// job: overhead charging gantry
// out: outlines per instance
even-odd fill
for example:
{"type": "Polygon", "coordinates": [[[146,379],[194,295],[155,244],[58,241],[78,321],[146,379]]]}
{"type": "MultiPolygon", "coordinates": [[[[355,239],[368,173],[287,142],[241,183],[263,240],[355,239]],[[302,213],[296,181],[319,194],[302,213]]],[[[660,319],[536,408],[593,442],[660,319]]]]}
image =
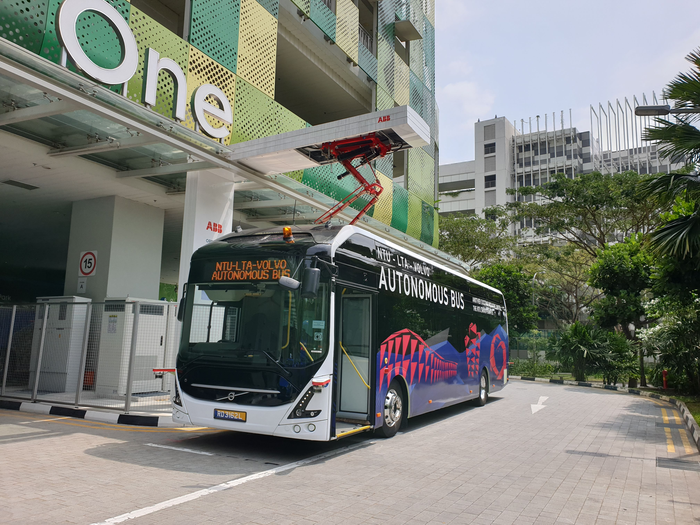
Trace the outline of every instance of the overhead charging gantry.
{"type": "Polygon", "coordinates": [[[358,184],[357,188],[316,219],[315,224],[326,223],[359,199],[367,199],[365,206],[351,219],[350,224],[354,224],[378,201],[383,189],[371,162],[388,154],[416,147],[422,147],[430,144],[430,127],[411,107],[402,106],[386,110],[319,125],[270,137],[262,138],[231,146],[232,152],[228,157],[231,161],[266,175],[283,173],[326,165],[338,162],[345,168],[345,172],[338,176],[338,181],[351,174],[358,184]],[[367,164],[374,179],[369,180],[358,170],[367,164]]]}

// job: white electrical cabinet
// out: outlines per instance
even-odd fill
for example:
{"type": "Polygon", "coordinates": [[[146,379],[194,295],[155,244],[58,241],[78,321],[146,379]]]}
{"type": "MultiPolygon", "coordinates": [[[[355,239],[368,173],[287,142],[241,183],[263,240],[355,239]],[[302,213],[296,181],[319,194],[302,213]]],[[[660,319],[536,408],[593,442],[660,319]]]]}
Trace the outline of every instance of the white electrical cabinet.
{"type": "Polygon", "coordinates": [[[95,386],[96,396],[122,396],[126,395],[136,302],[138,303],[139,313],[132,377],[133,385],[130,393],[137,394],[164,391],[164,379],[154,377],[153,369],[171,367],[166,361],[172,354],[173,345],[177,345],[176,337],[172,337],[173,323],[176,323],[174,303],[127,297],[129,298],[107,298],[103,309],[95,386]]]}
{"type": "Polygon", "coordinates": [[[78,387],[80,368],[80,361],[84,344],[86,316],[91,299],[77,296],[54,296],[50,297],[38,297],[30,359],[30,371],[28,388],[33,389],[36,379],[37,367],[39,369],[38,393],[56,393],[75,392],[78,387]],[[41,363],[38,364],[42,335],[45,331],[41,363]],[[49,308],[46,326],[43,326],[44,309],[47,305],[49,308]]]}

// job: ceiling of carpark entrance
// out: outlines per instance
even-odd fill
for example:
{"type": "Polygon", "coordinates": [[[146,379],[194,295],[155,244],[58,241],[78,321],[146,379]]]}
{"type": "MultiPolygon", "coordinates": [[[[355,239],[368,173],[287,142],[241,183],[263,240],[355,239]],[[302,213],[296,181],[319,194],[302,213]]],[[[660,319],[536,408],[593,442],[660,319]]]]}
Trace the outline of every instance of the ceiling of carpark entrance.
{"type": "MultiPolygon", "coordinates": [[[[44,155],[53,160],[60,158],[85,159],[109,169],[110,177],[119,179],[128,173],[124,181],[138,181],[157,195],[184,194],[187,170],[228,167],[220,156],[213,162],[205,160],[207,155],[224,153],[225,149],[216,142],[176,124],[153,112],[51,63],[12,47],[7,42],[0,42],[0,56],[11,52],[38,69],[42,69],[63,81],[52,90],[54,79],[39,78],[36,82],[23,82],[26,76],[12,70],[22,68],[3,57],[0,63],[0,102],[5,110],[0,116],[0,130],[24,137],[45,146],[44,155]],[[130,126],[127,120],[96,111],[94,101],[101,97],[115,105],[124,107],[141,118],[130,126]],[[71,97],[62,96],[68,87],[64,84],[77,84],[79,94],[71,97]]],[[[272,183],[259,176],[257,184],[248,184],[237,193],[236,202],[250,202],[276,200],[280,205],[274,212],[266,211],[258,212],[247,204],[233,216],[235,224],[244,227],[270,226],[269,217],[293,216],[295,212],[294,199],[283,202],[285,196],[294,195],[294,190],[276,186],[274,192],[265,190],[272,183]]],[[[297,219],[303,221],[313,209],[298,202],[296,209],[297,219]]],[[[228,172],[235,180],[246,181],[241,176],[228,172]]]]}

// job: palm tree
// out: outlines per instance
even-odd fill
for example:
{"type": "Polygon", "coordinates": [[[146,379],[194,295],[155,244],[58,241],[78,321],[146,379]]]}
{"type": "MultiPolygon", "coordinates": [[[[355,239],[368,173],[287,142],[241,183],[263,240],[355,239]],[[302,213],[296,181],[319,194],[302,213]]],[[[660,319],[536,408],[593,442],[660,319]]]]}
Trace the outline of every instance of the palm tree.
{"type": "MultiPolygon", "coordinates": [[[[651,234],[650,241],[652,246],[658,253],[681,259],[700,257],[700,175],[695,171],[690,173],[679,173],[663,174],[645,183],[641,189],[643,195],[656,199],[660,204],[669,208],[675,203],[683,203],[680,210],[677,208],[673,218],[651,234]]],[[[664,157],[679,158],[685,157],[690,169],[695,169],[700,161],[700,131],[692,124],[700,118],[700,48],[685,58],[694,66],[690,72],[679,74],[668,86],[664,92],[664,97],[674,102],[674,109],[697,109],[699,113],[685,113],[677,117],[675,122],[659,118],[655,119],[657,126],[646,129],[643,139],[657,142],[660,154],[664,157]]]]}

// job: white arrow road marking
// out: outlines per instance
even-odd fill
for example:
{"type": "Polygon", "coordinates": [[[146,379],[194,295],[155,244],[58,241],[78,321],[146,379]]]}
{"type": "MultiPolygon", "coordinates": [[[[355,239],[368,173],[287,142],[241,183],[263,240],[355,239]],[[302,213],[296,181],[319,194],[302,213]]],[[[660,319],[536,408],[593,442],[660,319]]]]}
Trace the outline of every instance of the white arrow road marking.
{"type": "Polygon", "coordinates": [[[539,411],[546,407],[542,404],[549,398],[546,396],[540,396],[537,404],[531,404],[531,408],[532,414],[534,414],[539,411]]]}

